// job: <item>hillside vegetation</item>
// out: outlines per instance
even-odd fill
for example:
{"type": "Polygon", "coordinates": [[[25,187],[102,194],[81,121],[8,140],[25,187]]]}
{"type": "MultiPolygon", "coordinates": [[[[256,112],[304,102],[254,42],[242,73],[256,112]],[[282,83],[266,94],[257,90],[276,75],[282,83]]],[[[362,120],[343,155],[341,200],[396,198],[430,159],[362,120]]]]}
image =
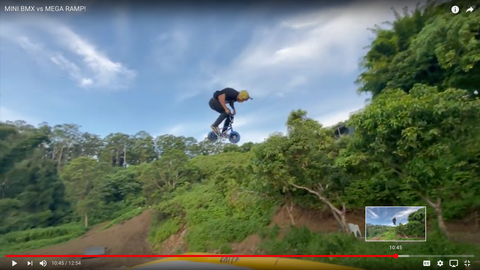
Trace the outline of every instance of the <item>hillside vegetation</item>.
{"type": "MultiPolygon", "coordinates": [[[[233,242],[240,242],[250,235],[258,233],[263,239],[256,252],[266,254],[422,254],[479,254],[478,245],[454,242],[447,225],[450,221],[471,219],[480,209],[480,102],[476,90],[480,83],[480,67],[479,12],[452,15],[446,5],[436,6],[431,4],[428,8],[400,15],[389,29],[373,29],[376,36],[363,62],[364,71],[359,77],[360,91],[372,93],[373,98],[363,110],[351,116],[346,125],[356,129],[353,135],[335,138],[334,131],[309,118],[306,111],[294,110],[286,120],[287,133],[272,135],[262,143],[235,145],[197,141],[193,138],[164,135],[155,138],[143,130],[133,135],[114,133],[103,138],[83,130],[76,124],[51,125],[43,123],[36,127],[20,121],[0,123],[0,253],[17,253],[69,240],[83,234],[93,225],[109,221],[105,228],[133,217],[150,207],[155,213],[149,239],[156,251],[172,235],[185,229],[185,246],[180,251],[231,253],[233,242]],[[389,243],[365,243],[348,234],[347,212],[362,209],[367,206],[428,206],[426,221],[431,224],[427,243],[405,243],[401,251],[391,249],[389,243]],[[320,234],[296,226],[285,232],[270,224],[274,213],[283,204],[293,212],[294,206],[328,213],[334,216],[344,233],[320,234]]],[[[318,260],[370,269],[401,269],[421,265],[421,259],[397,260],[394,265],[391,258],[316,258],[318,260]]],[[[398,228],[397,233],[415,236],[422,234],[408,224],[398,228]]],[[[290,222],[295,225],[293,214],[290,222]]],[[[369,234],[376,235],[375,228],[369,234]]]]}

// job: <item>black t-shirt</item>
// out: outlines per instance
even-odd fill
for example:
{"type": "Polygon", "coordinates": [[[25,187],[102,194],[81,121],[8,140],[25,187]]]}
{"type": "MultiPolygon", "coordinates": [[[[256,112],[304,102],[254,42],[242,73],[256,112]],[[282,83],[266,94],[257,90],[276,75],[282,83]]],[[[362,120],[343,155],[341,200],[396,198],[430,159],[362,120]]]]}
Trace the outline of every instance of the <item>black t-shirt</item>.
{"type": "Polygon", "coordinates": [[[229,104],[233,109],[234,105],[232,104],[237,101],[237,97],[239,93],[239,92],[232,88],[225,88],[225,89],[218,91],[215,92],[213,96],[213,98],[217,99],[218,101],[220,95],[225,94],[225,102],[229,104]]]}

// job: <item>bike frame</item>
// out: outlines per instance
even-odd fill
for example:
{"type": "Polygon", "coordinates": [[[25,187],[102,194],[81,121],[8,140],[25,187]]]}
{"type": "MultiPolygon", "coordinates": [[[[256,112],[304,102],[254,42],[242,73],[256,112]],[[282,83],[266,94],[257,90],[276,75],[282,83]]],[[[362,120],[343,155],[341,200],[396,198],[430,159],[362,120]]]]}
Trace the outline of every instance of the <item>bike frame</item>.
{"type": "Polygon", "coordinates": [[[221,137],[227,138],[228,136],[226,135],[229,131],[231,132],[233,131],[233,127],[232,127],[234,120],[234,115],[232,114],[228,117],[230,118],[230,122],[227,128],[224,133],[225,133],[225,135],[225,136],[222,135],[221,137]]]}

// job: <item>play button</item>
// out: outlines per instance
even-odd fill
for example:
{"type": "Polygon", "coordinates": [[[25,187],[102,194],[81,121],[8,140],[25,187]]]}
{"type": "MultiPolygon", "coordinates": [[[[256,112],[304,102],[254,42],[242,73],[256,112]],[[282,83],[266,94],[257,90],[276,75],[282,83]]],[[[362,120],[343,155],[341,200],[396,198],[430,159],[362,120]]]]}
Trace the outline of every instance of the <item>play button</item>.
{"type": "Polygon", "coordinates": [[[18,263],[12,260],[12,267],[16,265],[18,263]]]}

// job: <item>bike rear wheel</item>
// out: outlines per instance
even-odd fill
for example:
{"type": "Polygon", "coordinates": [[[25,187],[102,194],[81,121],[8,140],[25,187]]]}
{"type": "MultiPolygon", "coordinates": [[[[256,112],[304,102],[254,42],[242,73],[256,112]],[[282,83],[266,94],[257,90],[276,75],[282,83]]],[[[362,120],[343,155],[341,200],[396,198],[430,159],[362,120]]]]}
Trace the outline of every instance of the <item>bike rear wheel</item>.
{"type": "Polygon", "coordinates": [[[229,139],[230,142],[235,144],[239,142],[241,137],[239,133],[235,131],[232,131],[229,135],[228,139],[229,139]]]}

